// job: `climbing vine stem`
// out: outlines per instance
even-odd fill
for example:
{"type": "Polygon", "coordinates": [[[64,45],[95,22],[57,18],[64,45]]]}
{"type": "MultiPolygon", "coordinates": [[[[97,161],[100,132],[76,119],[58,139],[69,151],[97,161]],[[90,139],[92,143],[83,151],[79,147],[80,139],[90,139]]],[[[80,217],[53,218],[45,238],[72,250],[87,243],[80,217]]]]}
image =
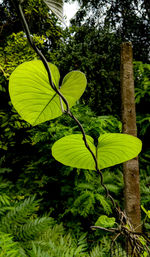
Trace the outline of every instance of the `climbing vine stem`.
{"type": "Polygon", "coordinates": [[[63,113],[68,115],[75,121],[78,126],[78,127],[82,134],[84,143],[86,147],[91,154],[94,160],[95,164],[95,168],[97,173],[100,177],[100,182],[106,193],[106,196],[110,199],[112,203],[114,208],[117,210],[116,203],[115,203],[113,198],[110,194],[106,186],[104,185],[103,180],[103,176],[101,171],[99,170],[98,165],[97,159],[95,155],[89,146],[87,142],[86,135],[83,127],[76,117],[74,116],[70,110],[68,102],[65,97],[64,97],[60,91],[55,85],[53,82],[52,78],[51,73],[48,62],[45,57],[33,41],[27,22],[22,9],[21,3],[19,1],[17,4],[13,2],[13,4],[14,4],[18,14],[22,23],[23,28],[26,35],[29,43],[30,45],[40,58],[44,65],[48,75],[49,83],[53,90],[58,94],[60,99],[61,107],[63,113]],[[64,110],[62,102],[63,101],[66,107],[66,110],[64,110]]]}
{"type": "Polygon", "coordinates": [[[30,45],[40,58],[46,70],[48,75],[49,83],[52,88],[59,96],[62,113],[66,114],[76,122],[81,133],[82,133],[83,139],[85,146],[88,150],[92,156],[95,163],[95,169],[100,178],[100,183],[101,185],[104,189],[107,197],[110,199],[117,216],[119,223],[117,228],[108,229],[97,226],[93,226],[90,228],[95,229],[101,229],[110,232],[116,233],[116,235],[112,241],[111,249],[113,246],[117,238],[121,235],[122,235],[129,241],[132,248],[132,256],[137,256],[139,257],[144,253],[145,249],[150,253],[149,249],[148,249],[147,245],[142,244],[140,235],[141,237],[145,239],[148,244],[149,241],[148,236],[142,233],[136,233],[129,220],[125,213],[121,211],[117,204],[114,200],[112,196],[110,195],[109,191],[105,185],[103,179],[103,175],[101,171],[100,170],[99,171],[97,158],[89,146],[87,140],[85,132],[83,127],[76,117],[74,116],[70,110],[68,102],[57,87],[55,85],[53,82],[51,73],[48,62],[45,57],[36,45],[35,45],[32,37],[26,20],[22,9],[21,2],[18,2],[18,0],[12,0],[17,12],[21,22],[22,22],[23,28],[26,35],[29,43],[30,45]],[[65,110],[64,108],[65,105],[65,110]]]}

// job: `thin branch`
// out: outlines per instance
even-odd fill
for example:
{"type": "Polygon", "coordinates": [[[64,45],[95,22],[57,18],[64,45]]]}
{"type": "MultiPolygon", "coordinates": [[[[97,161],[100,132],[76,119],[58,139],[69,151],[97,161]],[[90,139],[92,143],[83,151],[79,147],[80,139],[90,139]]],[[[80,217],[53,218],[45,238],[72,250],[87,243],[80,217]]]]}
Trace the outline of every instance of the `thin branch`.
{"type": "Polygon", "coordinates": [[[100,229],[105,231],[115,233],[120,231],[116,228],[112,228],[108,229],[103,227],[97,226],[91,226],[90,228],[95,230],[96,229],[100,229]]]}

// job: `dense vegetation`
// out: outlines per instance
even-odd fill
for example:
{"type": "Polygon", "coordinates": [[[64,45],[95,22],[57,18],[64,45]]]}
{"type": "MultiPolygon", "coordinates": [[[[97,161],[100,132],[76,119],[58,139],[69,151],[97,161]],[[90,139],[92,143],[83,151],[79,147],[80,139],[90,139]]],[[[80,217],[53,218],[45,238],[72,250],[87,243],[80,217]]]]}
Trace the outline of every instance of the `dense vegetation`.
{"type": "MultiPolygon", "coordinates": [[[[0,242],[1,256],[33,256],[69,257],[74,256],[78,257],[83,256],[92,257],[109,256],[110,244],[111,239],[110,235],[103,232],[91,231],[90,226],[94,225],[100,215],[105,214],[112,215],[111,204],[105,196],[95,173],[87,170],[78,170],[61,165],[52,158],[51,151],[52,144],[61,137],[77,131],[77,125],[64,115],[58,119],[33,127],[21,119],[12,106],[8,93],[8,79],[13,70],[22,62],[38,58],[34,52],[29,46],[13,6],[10,1],[3,1],[0,8],[2,14],[0,18],[1,31],[0,46],[0,172],[0,215],[0,242]]],[[[140,10],[136,1],[110,1],[110,6],[104,9],[106,13],[101,10],[104,1],[81,1],[81,7],[76,18],[68,29],[62,29],[54,16],[47,17],[48,10],[41,1],[29,0],[24,5],[24,10],[36,43],[51,62],[57,64],[63,76],[70,70],[79,69],[86,74],[88,81],[88,87],[79,103],[72,110],[84,126],[86,133],[96,139],[99,134],[107,132],[121,132],[120,109],[120,43],[124,40],[131,40],[134,46],[135,92],[137,107],[137,118],[138,134],[143,142],[143,151],[140,157],[141,177],[141,201],[145,208],[149,210],[150,154],[149,138],[150,126],[150,75],[148,35],[148,7],[145,1],[141,1],[140,10]],[[99,11],[103,14],[103,22],[98,21],[99,11]],[[87,15],[91,9],[93,15],[87,15]]],[[[104,170],[104,182],[120,206],[123,207],[123,178],[121,165],[104,170]]],[[[150,229],[147,223],[145,228],[150,229]]]]}

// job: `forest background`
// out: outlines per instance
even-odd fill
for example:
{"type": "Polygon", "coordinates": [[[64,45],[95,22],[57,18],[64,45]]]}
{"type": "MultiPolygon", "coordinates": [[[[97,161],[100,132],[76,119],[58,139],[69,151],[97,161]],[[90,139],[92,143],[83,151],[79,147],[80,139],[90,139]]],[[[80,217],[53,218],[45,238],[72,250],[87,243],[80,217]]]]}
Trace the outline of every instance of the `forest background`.
{"type": "MultiPolygon", "coordinates": [[[[58,119],[33,127],[21,119],[12,106],[8,92],[8,84],[9,76],[16,67],[23,62],[38,58],[29,45],[13,5],[10,1],[4,0],[0,5],[0,147],[0,248],[3,256],[40,256],[55,257],[88,256],[93,257],[110,256],[110,234],[98,231],[93,232],[90,228],[103,213],[113,217],[110,203],[104,193],[96,174],[88,170],[79,170],[64,166],[54,160],[51,154],[51,148],[54,142],[63,136],[71,134],[78,131],[76,124],[64,115],[58,119]]],[[[71,70],[80,70],[86,74],[88,83],[86,91],[73,110],[85,129],[85,133],[95,138],[100,134],[108,132],[121,132],[120,64],[120,44],[125,41],[131,41],[133,45],[135,86],[135,95],[136,103],[138,136],[143,142],[143,150],[140,156],[141,200],[142,205],[148,210],[149,206],[150,182],[150,145],[149,141],[150,125],[150,27],[149,21],[150,15],[150,5],[148,1],[140,0],[105,1],[101,0],[79,1],[80,7],[69,28],[63,27],[42,1],[38,0],[29,0],[23,3],[23,9],[35,42],[50,62],[56,64],[61,73],[62,77],[71,70]]],[[[103,170],[104,182],[117,202],[123,209],[123,184],[122,165],[103,170]]],[[[145,229],[150,229],[148,222],[145,229]]]]}

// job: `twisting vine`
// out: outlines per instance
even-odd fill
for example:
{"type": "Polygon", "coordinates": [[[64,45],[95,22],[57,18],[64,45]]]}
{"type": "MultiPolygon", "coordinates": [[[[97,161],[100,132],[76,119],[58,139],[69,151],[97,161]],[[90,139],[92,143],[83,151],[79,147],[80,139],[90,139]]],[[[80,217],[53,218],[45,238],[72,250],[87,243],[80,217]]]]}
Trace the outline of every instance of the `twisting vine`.
{"type": "Polygon", "coordinates": [[[109,192],[103,181],[103,175],[101,171],[98,167],[98,163],[97,158],[89,146],[83,126],[73,114],[70,109],[68,102],[61,92],[60,91],[55,85],[53,82],[51,73],[50,68],[48,62],[45,57],[39,49],[35,44],[31,36],[30,30],[23,12],[21,4],[22,3],[17,0],[12,0],[17,12],[22,24],[25,33],[27,37],[28,41],[30,45],[40,58],[47,72],[50,86],[59,96],[60,100],[62,113],[67,114],[72,119],[75,121],[79,129],[82,134],[82,138],[84,142],[85,146],[92,156],[93,159],[95,164],[95,169],[97,173],[100,177],[100,183],[103,188],[104,188],[107,198],[109,198],[110,199],[117,217],[119,224],[117,228],[107,229],[97,226],[93,226],[90,228],[95,229],[101,229],[109,232],[116,233],[116,235],[112,241],[112,248],[116,239],[121,235],[128,239],[126,240],[131,243],[130,244],[132,248],[131,256],[141,256],[141,253],[143,253],[145,248],[144,247],[139,237],[141,235],[148,243],[148,239],[147,236],[142,234],[143,233],[136,233],[132,227],[127,217],[124,212],[122,212],[118,206],[109,192]],[[62,102],[66,105],[66,110],[64,110],[62,102]]]}
{"type": "Polygon", "coordinates": [[[61,99],[64,103],[66,107],[66,110],[64,110],[62,105],[61,104],[62,111],[63,113],[68,115],[75,121],[78,126],[79,129],[82,134],[84,143],[86,147],[92,156],[95,163],[95,167],[96,171],[100,176],[100,178],[101,184],[104,189],[106,193],[106,196],[110,199],[112,203],[114,208],[116,208],[116,204],[114,201],[107,188],[104,184],[103,181],[103,177],[102,173],[98,168],[98,164],[97,159],[95,155],[89,146],[87,141],[86,136],[84,129],[82,125],[79,121],[72,113],[69,107],[68,101],[66,99],[62,94],[59,89],[57,89],[54,83],[53,84],[51,73],[48,62],[45,57],[39,49],[35,44],[31,36],[30,30],[23,12],[22,7],[20,2],[18,2],[18,6],[13,2],[16,8],[22,23],[23,28],[26,35],[29,43],[30,45],[40,58],[44,65],[48,75],[49,83],[53,90],[59,95],[60,99],[61,102],[61,99]]]}

